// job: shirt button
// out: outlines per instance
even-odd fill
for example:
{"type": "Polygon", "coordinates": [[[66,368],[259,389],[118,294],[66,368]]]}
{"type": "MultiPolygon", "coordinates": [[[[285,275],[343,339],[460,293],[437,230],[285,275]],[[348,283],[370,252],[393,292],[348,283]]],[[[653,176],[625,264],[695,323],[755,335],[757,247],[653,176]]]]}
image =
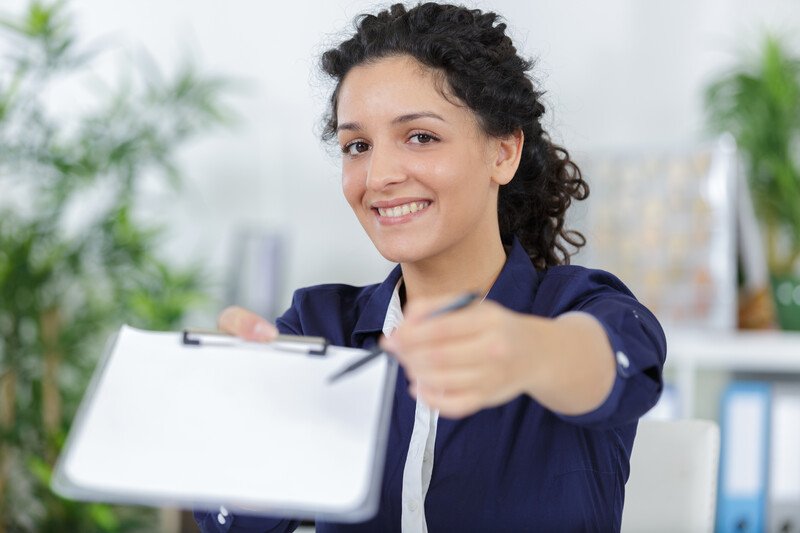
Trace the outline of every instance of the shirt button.
{"type": "Polygon", "coordinates": [[[629,359],[628,358],[625,353],[621,352],[623,351],[618,351],[616,354],[616,358],[619,365],[624,369],[628,369],[630,365],[629,359]]]}
{"type": "Polygon", "coordinates": [[[217,515],[217,519],[219,523],[219,524],[223,525],[227,522],[226,521],[225,515],[224,517],[221,512],[217,515]]]}
{"type": "Polygon", "coordinates": [[[430,463],[432,460],[432,454],[430,453],[425,453],[423,458],[423,462],[430,463]]]}
{"type": "Polygon", "coordinates": [[[408,507],[411,512],[416,512],[418,507],[416,500],[410,500],[408,503],[408,507]]]}

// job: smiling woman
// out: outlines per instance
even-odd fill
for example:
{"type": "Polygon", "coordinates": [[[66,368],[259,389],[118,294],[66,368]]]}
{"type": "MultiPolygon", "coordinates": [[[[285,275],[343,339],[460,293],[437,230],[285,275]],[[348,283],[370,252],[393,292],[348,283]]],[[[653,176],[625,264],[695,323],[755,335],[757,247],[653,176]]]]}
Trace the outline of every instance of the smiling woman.
{"type": "MultiPolygon", "coordinates": [[[[565,150],[552,144],[540,123],[544,108],[528,74],[531,63],[519,57],[497,14],[433,3],[407,9],[399,4],[377,14],[358,17],[354,36],[323,55],[322,67],[336,82],[324,138],[338,142],[342,152],[342,189],[350,206],[380,254],[399,264],[383,283],[362,287],[327,285],[297,290],[291,308],[273,325],[241,308],[227,308],[220,317],[220,329],[253,340],[270,340],[277,332],[324,336],[336,344],[368,348],[378,342],[400,362],[378,515],[363,524],[317,524],[317,531],[470,530],[618,531],[630,456],[638,418],[658,400],[666,346],[659,323],[616,278],[605,272],[568,265],[570,248],[583,245],[583,237],[564,228],[565,213],[571,202],[585,198],[589,190],[565,150]],[[466,290],[483,294],[483,301],[443,316],[430,313],[466,290]]],[[[197,521],[205,531],[282,531],[297,527],[291,518],[247,517],[212,511],[196,511],[197,521]]]]}
{"type": "Polygon", "coordinates": [[[396,55],[352,68],[342,83],[337,98],[338,140],[343,152],[342,175],[344,194],[357,217],[380,253],[389,260],[404,264],[406,296],[410,302],[418,294],[443,294],[473,286],[485,293],[505,261],[497,214],[498,187],[509,182],[517,169],[522,143],[522,133],[503,139],[492,138],[482,131],[470,109],[445,96],[437,86],[435,73],[422,67],[415,59],[405,55],[396,55]],[[472,268],[464,273],[468,278],[456,279],[452,274],[471,259],[483,258],[487,268],[472,268]],[[453,286],[442,285],[430,273],[443,272],[453,286]]]}

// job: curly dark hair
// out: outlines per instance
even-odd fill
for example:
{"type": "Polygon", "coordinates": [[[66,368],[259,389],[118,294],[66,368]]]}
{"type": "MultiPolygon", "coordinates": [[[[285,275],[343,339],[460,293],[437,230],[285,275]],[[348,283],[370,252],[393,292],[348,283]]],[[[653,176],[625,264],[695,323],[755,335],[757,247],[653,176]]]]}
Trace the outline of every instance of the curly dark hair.
{"type": "Polygon", "coordinates": [[[395,55],[409,55],[424,65],[443,73],[448,90],[475,113],[485,134],[501,138],[521,130],[524,135],[523,151],[519,167],[513,179],[499,190],[498,217],[502,241],[509,243],[514,235],[520,240],[537,269],[569,262],[570,246],[577,250],[587,242],[581,233],[564,228],[565,214],[573,199],[583,201],[589,194],[588,185],[565,149],[553,143],[540,124],[545,108],[541,101],[543,92],[537,91],[528,73],[534,63],[520,57],[510,38],[505,33],[506,26],[497,14],[453,5],[426,3],[407,9],[403,4],[396,4],[376,15],[364,14],[355,18],[355,34],[335,48],[326,51],[321,58],[321,69],[336,81],[322,137],[329,142],[336,136],[338,95],[342,80],[351,69],[360,64],[395,55]]]}

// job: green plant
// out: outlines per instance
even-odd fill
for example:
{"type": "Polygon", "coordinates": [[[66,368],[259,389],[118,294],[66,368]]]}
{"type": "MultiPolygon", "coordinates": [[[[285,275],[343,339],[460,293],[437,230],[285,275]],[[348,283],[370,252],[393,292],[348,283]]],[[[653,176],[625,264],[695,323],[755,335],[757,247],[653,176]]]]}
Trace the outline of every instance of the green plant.
{"type": "Polygon", "coordinates": [[[202,301],[203,276],[197,267],[174,268],[158,254],[160,230],[137,219],[137,192],[143,176],[160,176],[177,188],[181,179],[174,157],[177,149],[202,130],[225,121],[228,115],[219,101],[227,81],[202,75],[187,65],[173,77],[163,77],[155,71],[98,95],[93,109],[66,117],[55,113],[45,96],[59,90],[66,79],[84,71],[96,54],[81,50],[65,2],[32,1],[21,17],[0,19],[0,37],[10,40],[10,56],[0,59],[0,531],[115,531],[134,528],[152,529],[153,511],[65,501],[49,491],[50,472],[106,336],[122,322],[154,329],[177,328],[186,311],[202,301]]]}
{"type": "Polygon", "coordinates": [[[706,91],[706,102],[714,130],[732,132],[746,160],[748,179],[756,211],[765,228],[769,269],[775,275],[787,275],[792,273],[800,258],[800,167],[798,163],[800,148],[800,57],[791,54],[785,44],[773,36],[766,36],[759,57],[749,58],[711,84],[706,91]]]}

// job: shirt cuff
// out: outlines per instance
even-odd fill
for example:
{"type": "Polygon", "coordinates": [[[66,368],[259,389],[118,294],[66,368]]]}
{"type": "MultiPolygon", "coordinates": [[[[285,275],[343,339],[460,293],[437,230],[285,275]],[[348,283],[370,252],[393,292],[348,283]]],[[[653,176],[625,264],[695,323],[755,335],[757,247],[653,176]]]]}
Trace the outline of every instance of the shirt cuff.
{"type": "Polygon", "coordinates": [[[661,341],[649,331],[649,312],[642,316],[642,312],[634,306],[621,313],[608,314],[585,312],[596,319],[604,329],[610,344],[616,370],[613,384],[607,396],[598,407],[586,413],[578,415],[559,415],[564,421],[585,426],[610,426],[621,425],[635,422],[656,403],[660,395],[662,387],[661,369],[663,365],[663,359],[659,361],[659,354],[666,351],[662,333],[661,341]]]}

